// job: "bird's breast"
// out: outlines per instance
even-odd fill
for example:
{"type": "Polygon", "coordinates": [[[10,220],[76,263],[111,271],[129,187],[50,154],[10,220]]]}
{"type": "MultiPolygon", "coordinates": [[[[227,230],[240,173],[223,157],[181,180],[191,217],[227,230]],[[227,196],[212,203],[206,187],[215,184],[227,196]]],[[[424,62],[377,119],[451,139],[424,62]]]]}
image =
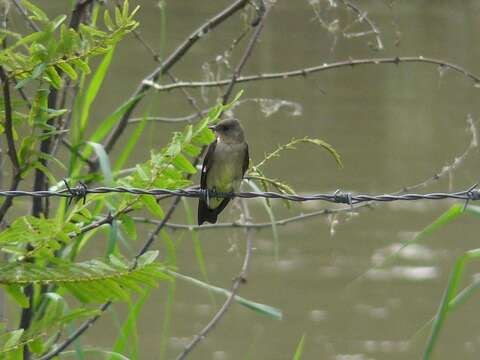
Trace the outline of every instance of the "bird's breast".
{"type": "Polygon", "coordinates": [[[230,144],[222,142],[218,142],[215,150],[212,165],[207,176],[207,184],[209,188],[215,187],[218,191],[227,192],[235,190],[243,175],[242,170],[245,153],[245,143],[237,144],[230,144]]]}

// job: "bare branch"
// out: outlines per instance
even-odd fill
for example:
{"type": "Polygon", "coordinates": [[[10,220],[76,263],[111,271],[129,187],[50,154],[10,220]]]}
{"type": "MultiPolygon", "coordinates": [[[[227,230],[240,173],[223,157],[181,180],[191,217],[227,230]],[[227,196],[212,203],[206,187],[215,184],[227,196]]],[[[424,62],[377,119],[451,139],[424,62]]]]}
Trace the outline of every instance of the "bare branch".
{"type": "MultiPolygon", "coordinates": [[[[297,222],[320,216],[327,216],[333,214],[347,212],[351,212],[352,208],[349,206],[333,209],[323,209],[307,213],[303,213],[298,215],[278,220],[274,222],[252,223],[247,224],[240,222],[218,223],[214,224],[192,225],[188,224],[166,223],[165,227],[176,230],[201,231],[206,230],[232,228],[246,228],[258,230],[272,227],[273,225],[280,226],[286,225],[290,223],[297,222]]],[[[150,224],[158,224],[160,221],[142,217],[133,217],[133,220],[139,223],[150,224]]],[[[353,207],[354,211],[367,204],[360,204],[353,207]]]]}
{"type": "Polygon", "coordinates": [[[376,49],[379,50],[383,50],[384,46],[380,35],[381,33],[373,21],[367,16],[366,12],[362,11],[357,5],[352,2],[348,0],[341,0],[341,1],[345,6],[353,11],[357,14],[359,23],[360,22],[364,22],[370,27],[371,31],[375,36],[377,44],[376,49]]]}
{"type": "Polygon", "coordinates": [[[247,45],[246,49],[232,75],[232,77],[224,94],[222,98],[222,102],[224,105],[228,103],[228,100],[231,94],[239,76],[246,63],[248,59],[251,55],[254,47],[258,40],[261,32],[264,26],[265,20],[272,6],[268,6],[266,10],[262,13],[262,17],[257,26],[247,45]]]}
{"type": "Polygon", "coordinates": [[[40,29],[36,23],[31,20],[25,8],[24,8],[20,2],[20,0],[14,0],[13,2],[17,9],[22,15],[25,19],[27,23],[31,29],[37,32],[41,30],[40,29]]]}
{"type": "MultiPolygon", "coordinates": [[[[266,73],[255,75],[241,76],[236,79],[237,83],[266,80],[281,79],[296,77],[304,77],[310,74],[330,70],[335,68],[352,67],[359,65],[397,64],[404,63],[426,63],[444,67],[459,73],[474,81],[475,84],[480,83],[480,77],[458,65],[433,58],[428,58],[421,56],[416,57],[393,57],[379,58],[353,59],[315,66],[311,67],[283,72],[271,73],[266,73]]],[[[167,91],[179,88],[194,88],[211,87],[226,86],[230,84],[231,79],[223,79],[216,81],[204,81],[180,82],[173,84],[162,85],[150,80],[145,80],[144,85],[153,87],[159,91],[167,91]]]]}

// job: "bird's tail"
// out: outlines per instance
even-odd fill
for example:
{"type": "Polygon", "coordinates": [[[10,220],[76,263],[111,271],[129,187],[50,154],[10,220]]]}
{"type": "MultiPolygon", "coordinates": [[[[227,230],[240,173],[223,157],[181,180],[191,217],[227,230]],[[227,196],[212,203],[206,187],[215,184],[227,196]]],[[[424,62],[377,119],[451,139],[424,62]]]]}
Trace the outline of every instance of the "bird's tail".
{"type": "Polygon", "coordinates": [[[210,223],[215,224],[217,221],[218,214],[224,209],[230,200],[229,198],[224,198],[222,202],[221,202],[219,206],[213,209],[208,208],[207,204],[203,199],[199,199],[198,210],[198,224],[201,225],[206,221],[210,223]]]}

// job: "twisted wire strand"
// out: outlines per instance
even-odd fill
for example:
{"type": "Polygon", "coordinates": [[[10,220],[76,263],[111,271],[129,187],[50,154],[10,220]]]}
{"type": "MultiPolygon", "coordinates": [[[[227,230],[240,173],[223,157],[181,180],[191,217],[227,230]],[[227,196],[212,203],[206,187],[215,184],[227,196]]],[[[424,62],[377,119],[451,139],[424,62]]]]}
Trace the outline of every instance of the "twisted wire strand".
{"type": "Polygon", "coordinates": [[[355,194],[338,190],[333,193],[320,193],[304,195],[279,193],[273,192],[239,192],[229,193],[210,191],[199,189],[147,189],[124,187],[104,187],[88,188],[83,184],[57,191],[26,191],[20,190],[8,191],[0,191],[0,197],[61,197],[75,199],[84,199],[89,194],[124,193],[136,195],[150,195],[154,196],[163,195],[169,195],[193,198],[204,198],[208,197],[225,198],[257,198],[280,199],[297,202],[314,201],[325,201],[333,203],[349,204],[353,205],[365,202],[383,202],[402,201],[433,200],[454,199],[468,201],[473,201],[480,200],[480,189],[478,189],[476,184],[465,190],[454,192],[440,192],[421,194],[416,193],[396,194],[381,194],[377,195],[365,194],[355,194]]]}

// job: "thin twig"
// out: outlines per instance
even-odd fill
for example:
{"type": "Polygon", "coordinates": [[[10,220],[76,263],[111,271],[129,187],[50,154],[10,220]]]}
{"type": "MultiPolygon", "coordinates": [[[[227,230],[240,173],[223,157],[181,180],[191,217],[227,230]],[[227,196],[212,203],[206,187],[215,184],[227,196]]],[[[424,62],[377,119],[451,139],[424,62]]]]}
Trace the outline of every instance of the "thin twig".
{"type": "Polygon", "coordinates": [[[224,105],[228,103],[228,100],[239,77],[247,61],[251,55],[254,47],[258,40],[265,23],[265,19],[273,6],[268,6],[266,10],[262,13],[262,17],[250,39],[249,43],[247,44],[246,49],[243,54],[238,64],[233,73],[227,88],[222,98],[222,102],[224,105]]]}
{"type": "MultiPolygon", "coordinates": [[[[139,123],[144,121],[155,122],[176,123],[191,122],[195,120],[198,116],[197,112],[184,116],[176,117],[154,116],[132,118],[127,122],[130,123],[139,123]]],[[[201,112],[202,116],[208,114],[208,110],[202,110],[201,112]]]]}
{"type": "Polygon", "coordinates": [[[22,5],[20,1],[21,0],[14,0],[14,4],[18,10],[22,15],[25,19],[30,28],[36,32],[42,31],[41,30],[37,24],[31,20],[26,10],[22,5]]]}
{"type": "MultiPolygon", "coordinates": [[[[425,63],[437,65],[457,72],[474,81],[475,84],[480,83],[480,77],[458,65],[433,58],[419,56],[417,57],[394,57],[378,58],[352,59],[300,69],[283,72],[271,73],[265,73],[254,75],[241,76],[236,79],[237,83],[265,80],[282,79],[297,77],[304,77],[310,74],[324,71],[336,68],[349,67],[353,67],[359,65],[397,64],[404,63],[425,63]]],[[[215,81],[203,81],[181,82],[174,84],[161,85],[149,80],[144,81],[144,85],[153,87],[159,91],[167,91],[180,88],[196,88],[211,87],[226,86],[230,84],[230,79],[223,79],[215,81]]]]}
{"type": "Polygon", "coordinates": [[[345,6],[353,11],[357,14],[359,23],[360,22],[364,22],[371,28],[371,32],[374,34],[376,39],[377,45],[376,49],[379,50],[383,50],[384,47],[381,38],[381,33],[380,31],[372,20],[368,17],[366,12],[362,11],[357,5],[352,2],[348,0],[341,0],[341,1],[345,6]]]}
{"type": "MultiPolygon", "coordinates": [[[[316,211],[305,213],[290,217],[278,220],[274,222],[252,223],[244,224],[246,223],[235,221],[237,222],[222,223],[198,225],[171,223],[166,223],[165,227],[175,230],[202,231],[215,229],[236,228],[249,228],[259,230],[272,227],[273,225],[278,226],[282,226],[291,223],[313,218],[319,216],[329,215],[338,213],[351,212],[352,210],[350,206],[333,209],[323,209],[316,211]]],[[[158,224],[160,221],[144,217],[131,217],[135,222],[147,224],[158,224]]],[[[354,206],[354,210],[365,205],[354,206]]]]}
{"type": "MultiPolygon", "coordinates": [[[[252,229],[247,227],[246,230],[246,248],[243,263],[240,271],[234,281],[228,297],[221,307],[209,322],[193,339],[184,349],[175,360],[183,360],[215,327],[223,317],[231,306],[241,284],[246,283],[247,279],[247,274],[252,253],[252,243],[253,233],[252,229]]],[[[244,225],[248,226],[250,219],[250,215],[247,204],[243,200],[242,205],[244,216],[244,225]]]]}

